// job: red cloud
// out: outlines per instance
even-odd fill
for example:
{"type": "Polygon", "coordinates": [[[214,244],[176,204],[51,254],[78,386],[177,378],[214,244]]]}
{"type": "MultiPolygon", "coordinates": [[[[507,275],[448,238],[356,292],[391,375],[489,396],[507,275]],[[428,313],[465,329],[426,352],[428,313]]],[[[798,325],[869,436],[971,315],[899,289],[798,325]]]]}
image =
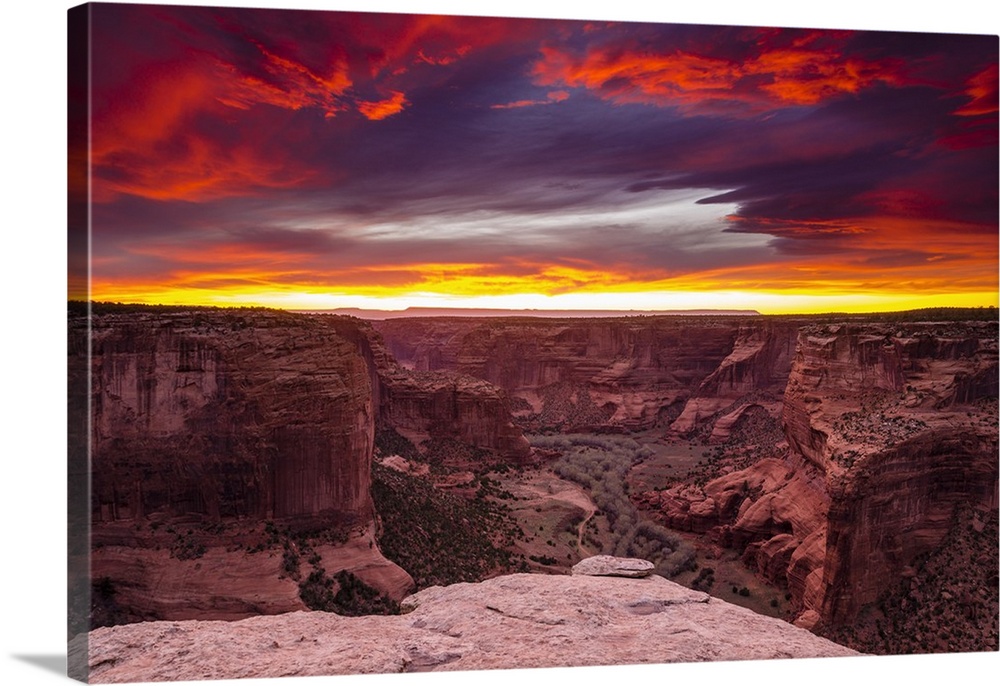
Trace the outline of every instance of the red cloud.
{"type": "Polygon", "coordinates": [[[358,102],[357,106],[359,111],[369,120],[378,121],[401,112],[408,103],[403,93],[398,91],[394,91],[391,97],[384,100],[371,102],[367,101],[358,102]]]}
{"type": "Polygon", "coordinates": [[[264,83],[219,63],[194,60],[152,66],[138,72],[122,91],[105,98],[106,105],[94,115],[92,154],[95,200],[107,201],[122,193],[157,199],[200,200],[253,193],[262,188],[286,188],[305,182],[315,173],[283,154],[265,153],[256,141],[212,135],[197,125],[205,116],[224,123],[233,108],[248,109],[260,103],[293,110],[312,102],[304,90],[264,83]]]}
{"type": "Polygon", "coordinates": [[[563,90],[549,92],[545,100],[519,100],[504,104],[491,105],[491,109],[510,109],[541,105],[549,105],[555,103],[564,101],[569,98],[569,93],[563,90]]]}
{"type": "Polygon", "coordinates": [[[993,114],[997,113],[1000,106],[1000,98],[998,98],[998,68],[997,64],[993,64],[969,79],[965,93],[971,101],[954,113],[963,116],[975,116],[993,114]]]}
{"type": "Polygon", "coordinates": [[[346,58],[339,57],[327,74],[319,74],[303,64],[291,59],[279,56],[254,40],[264,59],[261,65],[268,78],[242,72],[234,65],[220,62],[219,69],[228,73],[229,78],[220,79],[223,90],[216,98],[224,104],[245,110],[256,104],[269,104],[281,108],[295,110],[310,106],[321,107],[329,117],[342,109],[343,97],[352,84],[348,72],[346,58]]]}
{"type": "Polygon", "coordinates": [[[792,105],[810,105],[832,97],[856,93],[879,82],[895,85],[902,82],[900,63],[888,60],[874,61],[847,57],[829,45],[811,47],[821,34],[810,34],[786,46],[767,46],[762,39],[754,48],[754,52],[741,59],[713,55],[711,50],[700,52],[688,49],[659,52],[635,48],[619,49],[592,47],[580,56],[562,48],[545,47],[533,71],[536,82],[542,85],[580,87],[599,92],[605,99],[621,103],[643,103],[695,109],[736,104],[755,113],[792,105]]]}
{"type": "MultiPolygon", "coordinates": [[[[136,45],[128,62],[100,66],[117,77],[95,100],[93,137],[94,190],[97,201],[108,201],[123,193],[158,199],[176,198],[191,201],[258,193],[261,189],[290,187],[316,178],[319,173],[282,151],[245,135],[251,127],[266,130],[273,115],[268,108],[292,112],[315,108],[327,119],[354,108],[372,122],[400,113],[409,103],[404,94],[412,78],[424,78],[429,70],[442,70],[481,46],[498,42],[525,29],[522,21],[433,16],[317,14],[331,38],[320,45],[289,33],[279,41],[236,21],[212,23],[227,33],[225,41],[209,31],[199,36],[211,42],[168,52],[162,48],[147,55],[136,45]],[[390,98],[374,99],[371,94],[390,94],[390,98]],[[425,71],[417,77],[415,64],[425,71]]],[[[137,8],[130,10],[159,26],[170,26],[186,35],[198,33],[205,20],[198,8],[165,13],[175,20],[164,24],[153,11],[137,8]]]]}
{"type": "Polygon", "coordinates": [[[383,15],[376,17],[361,15],[344,15],[337,20],[348,24],[353,39],[367,47],[371,75],[374,79],[383,73],[401,72],[407,65],[418,63],[436,66],[447,66],[465,57],[474,50],[524,36],[527,25],[535,22],[527,20],[496,18],[429,15],[383,15]]]}

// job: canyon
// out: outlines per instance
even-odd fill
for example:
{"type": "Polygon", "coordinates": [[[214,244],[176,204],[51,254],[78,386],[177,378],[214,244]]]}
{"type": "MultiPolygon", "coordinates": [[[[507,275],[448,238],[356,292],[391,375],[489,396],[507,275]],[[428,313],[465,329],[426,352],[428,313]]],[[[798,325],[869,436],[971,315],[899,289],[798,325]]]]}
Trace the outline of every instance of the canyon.
{"type": "MultiPolygon", "coordinates": [[[[552,472],[570,452],[539,437],[575,436],[578,444],[633,440],[622,487],[642,526],[663,526],[682,537],[672,548],[692,551],[676,582],[742,603],[867,652],[894,652],[892,607],[913,608],[942,573],[930,574],[944,550],[973,582],[948,590],[967,633],[923,642],[923,650],[997,649],[996,560],[978,546],[995,530],[998,505],[998,333],[995,312],[968,311],[813,317],[681,315],[602,318],[434,317],[379,320],[258,309],[150,308],[95,304],[91,315],[70,312],[70,351],[77,405],[90,403],[90,549],[70,557],[90,556],[92,640],[153,622],[260,621],[335,621],[289,613],[321,608],[344,614],[393,613],[431,587],[509,578],[520,571],[564,576],[571,565],[611,545],[613,519],[594,504],[595,492],[552,472]]],[[[479,663],[455,659],[440,668],[470,668],[479,663]]]]}
{"type": "Polygon", "coordinates": [[[969,321],[953,312],[927,312],[880,321],[878,316],[804,317],[630,317],[611,320],[446,319],[392,320],[374,323],[401,364],[416,369],[453,369],[488,379],[508,392],[526,430],[571,432],[657,429],[678,439],[699,438],[707,445],[725,445],[736,427],[744,431],[736,447],[743,448],[777,424],[781,432],[749,461],[735,450],[702,471],[702,483],[665,483],[635,496],[654,519],[672,528],[698,533],[719,546],[740,551],[744,563],[761,578],[788,590],[795,622],[813,629],[851,624],[920,558],[941,547],[967,508],[997,518],[997,323],[991,316],[969,321]]]}

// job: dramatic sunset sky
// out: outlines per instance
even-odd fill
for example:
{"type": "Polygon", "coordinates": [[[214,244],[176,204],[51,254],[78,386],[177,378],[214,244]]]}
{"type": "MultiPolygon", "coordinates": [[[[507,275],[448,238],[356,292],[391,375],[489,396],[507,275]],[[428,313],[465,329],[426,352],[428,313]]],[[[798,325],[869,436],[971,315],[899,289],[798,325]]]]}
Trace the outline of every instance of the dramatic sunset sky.
{"type": "MultiPolygon", "coordinates": [[[[904,309],[929,306],[989,306],[998,304],[998,44],[997,37],[650,24],[112,5],[96,5],[92,14],[91,299],[130,302],[276,306],[298,309],[440,307],[619,309],[754,308],[765,313],[904,309]]],[[[71,297],[87,298],[82,277],[86,244],[71,237],[71,297]]],[[[71,177],[71,200],[78,208],[88,197],[85,169],[71,177]]]]}

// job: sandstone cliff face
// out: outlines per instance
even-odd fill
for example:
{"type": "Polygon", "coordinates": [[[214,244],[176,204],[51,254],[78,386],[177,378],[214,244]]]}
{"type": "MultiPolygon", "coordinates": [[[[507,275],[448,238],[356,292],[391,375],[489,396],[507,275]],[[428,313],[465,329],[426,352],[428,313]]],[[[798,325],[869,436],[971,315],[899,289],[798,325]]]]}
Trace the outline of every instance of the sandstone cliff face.
{"type": "MultiPolygon", "coordinates": [[[[236,622],[158,622],[103,628],[90,634],[89,664],[93,683],[371,673],[526,668],[837,656],[850,656],[858,653],[776,619],[766,617],[654,576],[640,579],[517,574],[478,583],[429,588],[406,599],[402,616],[345,617],[317,612],[253,618],[236,622]]],[[[87,649],[84,643],[69,650],[87,649]]]]}
{"type": "Polygon", "coordinates": [[[485,380],[447,371],[417,371],[403,367],[389,351],[381,335],[368,322],[357,322],[357,329],[363,337],[364,355],[371,368],[373,393],[379,424],[396,430],[416,445],[428,439],[451,439],[473,447],[493,451],[502,459],[514,464],[526,462],[530,456],[530,445],[513,422],[508,401],[500,389],[485,380]]]}
{"type": "Polygon", "coordinates": [[[860,325],[833,325],[806,327],[800,332],[793,372],[789,377],[783,416],[789,443],[799,453],[821,470],[826,470],[832,461],[839,464],[882,450],[923,431],[958,422],[965,431],[988,425],[983,416],[972,422],[959,416],[971,410],[954,411],[957,406],[967,406],[998,397],[996,324],[984,322],[954,324],[860,325]]]}
{"type": "Polygon", "coordinates": [[[900,579],[901,572],[918,556],[936,549],[950,532],[962,507],[970,504],[997,511],[997,437],[974,429],[943,429],[924,431],[896,446],[870,456],[846,478],[833,479],[829,487],[831,503],[826,535],[827,545],[822,582],[822,604],[815,608],[824,620],[834,625],[850,621],[861,608],[875,601],[886,586],[886,579],[900,579]]]}
{"type": "MultiPolygon", "coordinates": [[[[396,600],[413,587],[412,578],[381,555],[373,537],[376,516],[370,494],[375,423],[396,428],[417,442],[429,438],[450,439],[496,452],[503,461],[518,462],[530,457],[530,446],[514,425],[501,393],[485,381],[448,373],[412,373],[399,367],[370,326],[357,319],[253,310],[112,309],[93,318],[89,338],[91,351],[92,577],[106,584],[112,622],[156,618],[233,618],[303,609],[294,566],[283,554],[274,532],[338,532],[335,545],[313,545],[329,575],[344,569],[396,600]]],[[[71,359],[86,359],[88,331],[83,317],[71,323],[71,359]]]]}
{"type": "Polygon", "coordinates": [[[165,314],[125,314],[94,317],[92,338],[93,502],[95,522],[158,516],[196,515],[211,519],[244,516],[318,523],[362,523],[371,519],[370,472],[374,419],[368,370],[356,348],[318,320],[276,313],[243,314],[232,311],[165,314]]]}
{"type": "MultiPolygon", "coordinates": [[[[771,342],[767,333],[755,339],[752,327],[741,330],[742,320],[671,317],[641,317],[614,319],[543,319],[521,318],[485,319],[435,318],[389,320],[375,323],[392,354],[406,367],[417,370],[451,370],[490,381],[511,396],[521,423],[533,428],[552,427],[568,431],[595,428],[641,429],[669,425],[681,412],[693,391],[715,374],[702,395],[707,398],[711,388],[720,388],[726,397],[720,408],[763,383],[781,386],[781,344],[771,342]],[[733,349],[737,340],[743,340],[740,352],[733,349]],[[720,372],[720,366],[729,357],[729,364],[720,372]]],[[[684,422],[687,431],[704,413],[684,422]]]]}
{"type": "MultiPolygon", "coordinates": [[[[990,322],[956,323],[838,324],[803,326],[799,333],[784,395],[782,419],[789,450],[782,459],[763,459],[750,467],[713,480],[703,487],[677,486],[650,497],[667,525],[707,534],[718,543],[743,551],[743,560],[762,577],[789,588],[805,626],[845,624],[889,587],[916,557],[939,546],[955,522],[961,505],[997,509],[997,324],[990,322]]],[[[709,378],[701,386],[717,397],[728,392],[709,378]]]]}
{"type": "MultiPolygon", "coordinates": [[[[728,408],[733,408],[724,419],[734,423],[741,411],[749,405],[745,399],[752,397],[756,401],[775,406],[766,400],[779,402],[788,378],[799,325],[793,322],[759,322],[739,328],[732,350],[713,372],[703,380],[671,428],[684,434],[695,428],[700,420],[728,408]]],[[[725,421],[712,436],[717,442],[728,436],[725,421]]]]}
{"type": "Polygon", "coordinates": [[[961,504],[997,509],[997,324],[972,322],[959,324],[837,325],[803,328],[785,396],[784,424],[787,440],[799,464],[795,476],[822,490],[829,505],[826,520],[811,532],[810,549],[793,555],[788,569],[789,588],[820,621],[835,624],[849,622],[862,607],[873,602],[915,557],[939,547],[952,525],[961,504]]]}
{"type": "MultiPolygon", "coordinates": [[[[114,311],[93,317],[91,327],[91,466],[92,470],[90,571],[109,621],[133,621],[152,618],[235,618],[305,609],[294,574],[299,572],[275,545],[277,532],[333,532],[330,545],[317,547],[329,574],[344,568],[391,597],[400,598],[413,586],[408,574],[383,558],[373,540],[374,510],[370,492],[375,416],[370,370],[351,320],[252,310],[151,310],[114,311]]],[[[84,318],[71,322],[71,351],[86,348],[88,332],[84,318]]]]}
{"type": "Polygon", "coordinates": [[[524,463],[530,456],[530,445],[521,432],[513,423],[505,400],[495,386],[480,379],[446,372],[422,373],[399,369],[383,372],[378,400],[380,421],[394,428],[416,445],[428,439],[451,439],[475,447],[494,450],[508,463],[524,463]]]}

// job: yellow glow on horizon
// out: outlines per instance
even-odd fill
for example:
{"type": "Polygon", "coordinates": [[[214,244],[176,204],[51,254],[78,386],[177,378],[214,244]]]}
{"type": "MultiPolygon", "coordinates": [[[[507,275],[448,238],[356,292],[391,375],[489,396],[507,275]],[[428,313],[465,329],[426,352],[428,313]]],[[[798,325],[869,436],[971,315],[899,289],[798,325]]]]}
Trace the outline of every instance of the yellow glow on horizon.
{"type": "Polygon", "coordinates": [[[414,308],[496,309],[517,310],[613,310],[617,311],[702,310],[706,309],[755,310],[763,314],[814,314],[831,312],[858,313],[907,310],[934,307],[1000,307],[1000,294],[991,291],[926,294],[903,292],[841,293],[834,292],[723,290],[656,290],[632,292],[584,292],[549,295],[538,293],[518,293],[499,295],[446,294],[427,291],[399,294],[371,295],[317,288],[313,291],[292,287],[286,289],[262,288],[254,291],[245,287],[228,289],[106,289],[91,293],[92,300],[101,301],[173,305],[201,305],[226,307],[257,306],[294,310],[325,310],[345,308],[396,311],[414,308]]]}
{"type": "Polygon", "coordinates": [[[982,307],[999,305],[996,273],[970,264],[954,263],[928,274],[921,270],[883,270],[875,277],[868,268],[831,270],[820,262],[803,261],[778,265],[749,265],[712,269],[664,278],[663,273],[640,272],[623,267],[602,269],[584,260],[560,265],[522,261],[499,264],[475,263],[425,263],[398,265],[363,265],[318,273],[287,265],[270,264],[268,269],[246,263],[227,269],[177,271],[159,280],[135,282],[94,279],[90,298],[100,301],[179,305],[254,306],[301,310],[326,310],[344,308],[397,311],[412,308],[460,308],[520,310],[584,310],[645,311],[707,309],[752,310],[767,314],[853,313],[906,310],[933,307],[982,307]]]}

